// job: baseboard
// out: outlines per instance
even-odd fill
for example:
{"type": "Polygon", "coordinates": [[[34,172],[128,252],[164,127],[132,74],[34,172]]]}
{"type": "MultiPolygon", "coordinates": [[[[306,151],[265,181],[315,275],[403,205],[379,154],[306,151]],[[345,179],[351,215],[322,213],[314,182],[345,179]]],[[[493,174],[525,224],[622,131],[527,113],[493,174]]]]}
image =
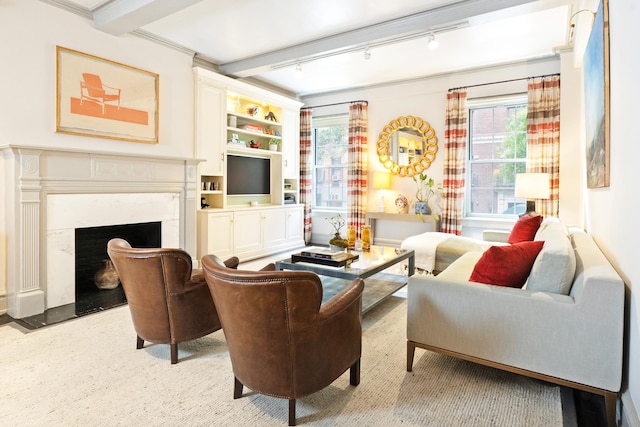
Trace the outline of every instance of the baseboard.
{"type": "Polygon", "coordinates": [[[621,401],[622,401],[621,410],[622,427],[640,427],[640,419],[637,412],[628,390],[622,394],[621,401]]]}

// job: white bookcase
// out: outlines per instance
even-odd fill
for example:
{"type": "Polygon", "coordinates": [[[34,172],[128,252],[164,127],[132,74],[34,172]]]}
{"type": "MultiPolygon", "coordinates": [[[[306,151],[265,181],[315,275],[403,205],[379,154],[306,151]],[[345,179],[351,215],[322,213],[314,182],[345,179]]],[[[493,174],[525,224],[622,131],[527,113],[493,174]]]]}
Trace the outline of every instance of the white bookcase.
{"type": "MultiPolygon", "coordinates": [[[[302,104],[296,100],[196,67],[194,71],[195,93],[195,157],[203,160],[198,167],[199,195],[202,205],[198,213],[198,258],[209,253],[223,256],[235,255],[245,260],[303,245],[303,209],[299,203],[299,110],[302,104]],[[264,159],[269,166],[269,191],[262,190],[254,194],[233,193],[228,170],[229,156],[250,159],[264,159]]],[[[248,169],[245,173],[251,178],[257,171],[248,169]]]]}

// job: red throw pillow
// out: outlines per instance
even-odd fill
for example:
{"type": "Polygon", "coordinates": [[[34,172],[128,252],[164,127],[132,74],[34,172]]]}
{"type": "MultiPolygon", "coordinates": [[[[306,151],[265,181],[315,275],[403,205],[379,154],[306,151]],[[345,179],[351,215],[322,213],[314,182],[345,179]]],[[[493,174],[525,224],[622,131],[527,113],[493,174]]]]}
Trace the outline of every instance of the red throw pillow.
{"type": "Polygon", "coordinates": [[[536,233],[542,222],[542,216],[538,215],[532,216],[528,215],[524,215],[516,222],[508,238],[507,242],[511,244],[527,241],[532,241],[534,238],[536,233]]]}
{"type": "Polygon", "coordinates": [[[543,241],[519,242],[510,246],[493,246],[486,250],[475,266],[469,281],[508,287],[520,288],[525,284],[533,265],[534,261],[544,245],[543,241]]]}

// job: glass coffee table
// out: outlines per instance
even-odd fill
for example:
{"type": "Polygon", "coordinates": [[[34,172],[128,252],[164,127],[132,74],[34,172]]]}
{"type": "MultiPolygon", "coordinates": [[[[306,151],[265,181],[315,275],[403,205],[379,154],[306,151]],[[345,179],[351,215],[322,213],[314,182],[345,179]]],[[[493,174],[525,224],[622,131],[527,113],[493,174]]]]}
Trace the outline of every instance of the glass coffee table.
{"type": "Polygon", "coordinates": [[[335,267],[309,262],[293,262],[291,257],[275,262],[276,270],[288,270],[311,271],[319,275],[323,284],[323,303],[347,287],[355,278],[361,278],[365,280],[365,287],[362,297],[362,314],[366,313],[389,296],[406,285],[408,276],[415,274],[415,254],[413,250],[405,250],[373,245],[369,251],[350,251],[360,257],[349,265],[342,267],[335,267]],[[384,271],[390,268],[407,260],[407,268],[400,273],[384,271]]]}

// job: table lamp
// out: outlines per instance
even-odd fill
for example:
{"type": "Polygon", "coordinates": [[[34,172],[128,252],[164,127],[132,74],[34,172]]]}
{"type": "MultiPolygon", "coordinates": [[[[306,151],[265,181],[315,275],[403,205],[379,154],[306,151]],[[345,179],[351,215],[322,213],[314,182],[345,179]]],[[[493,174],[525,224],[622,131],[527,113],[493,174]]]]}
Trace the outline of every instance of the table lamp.
{"type": "Polygon", "coordinates": [[[373,189],[380,189],[380,200],[378,208],[378,212],[385,212],[384,197],[384,191],[391,188],[391,174],[387,172],[379,172],[375,171],[373,178],[373,189]]]}
{"type": "Polygon", "coordinates": [[[515,198],[526,198],[526,213],[535,213],[535,199],[549,199],[550,195],[550,187],[549,183],[550,177],[548,173],[521,173],[516,174],[515,187],[515,198]]]}

